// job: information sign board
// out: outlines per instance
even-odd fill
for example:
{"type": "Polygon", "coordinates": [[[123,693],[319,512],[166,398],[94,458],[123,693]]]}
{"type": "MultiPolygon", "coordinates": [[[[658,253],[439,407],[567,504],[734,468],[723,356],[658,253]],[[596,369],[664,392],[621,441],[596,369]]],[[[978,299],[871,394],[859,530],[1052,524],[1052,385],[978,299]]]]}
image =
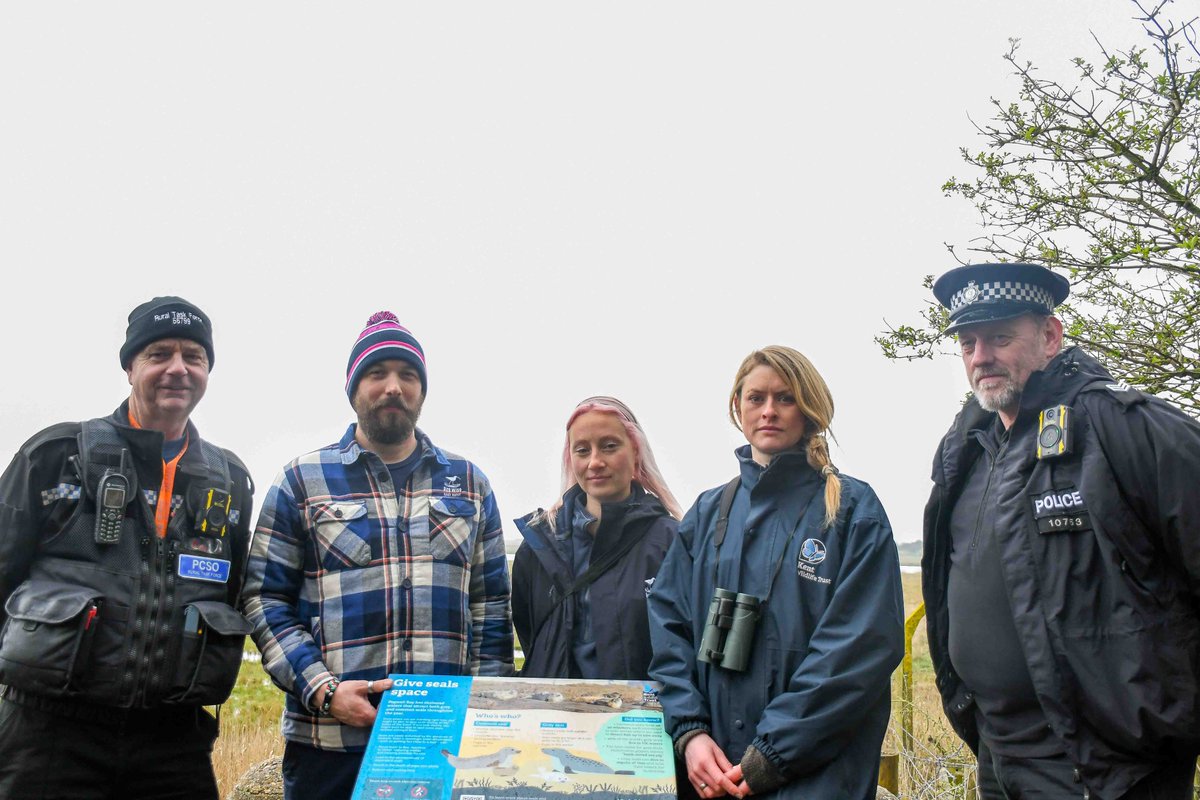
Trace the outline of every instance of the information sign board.
{"type": "Polygon", "coordinates": [[[664,731],[656,683],[637,681],[600,681],[393,675],[394,687],[384,693],[353,796],[357,800],[563,800],[674,800],[676,791],[671,743],[664,731]]]}

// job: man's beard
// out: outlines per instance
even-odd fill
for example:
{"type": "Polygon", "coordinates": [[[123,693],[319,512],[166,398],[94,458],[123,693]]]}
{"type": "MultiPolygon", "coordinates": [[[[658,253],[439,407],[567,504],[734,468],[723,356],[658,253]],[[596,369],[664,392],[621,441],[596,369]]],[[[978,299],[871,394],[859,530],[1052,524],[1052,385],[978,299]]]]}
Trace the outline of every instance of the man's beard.
{"type": "Polygon", "coordinates": [[[367,409],[356,409],[360,426],[369,440],[384,445],[394,445],[405,441],[413,434],[421,409],[421,403],[417,404],[415,408],[411,408],[397,398],[386,398],[367,409]],[[399,413],[394,412],[389,409],[397,409],[399,413]]]}
{"type": "Polygon", "coordinates": [[[1019,403],[1023,387],[1018,385],[1007,372],[999,373],[988,373],[988,377],[1003,377],[1003,382],[1001,386],[984,391],[976,388],[981,380],[980,376],[973,376],[973,389],[976,400],[985,411],[994,412],[1015,408],[1019,403]]]}

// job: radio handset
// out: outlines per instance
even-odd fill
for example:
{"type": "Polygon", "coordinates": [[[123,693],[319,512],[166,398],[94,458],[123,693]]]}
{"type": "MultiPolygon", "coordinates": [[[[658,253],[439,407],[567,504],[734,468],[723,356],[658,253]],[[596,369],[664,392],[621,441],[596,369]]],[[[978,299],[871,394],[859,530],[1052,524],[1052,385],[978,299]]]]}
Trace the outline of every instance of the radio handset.
{"type": "Polygon", "coordinates": [[[122,448],[119,469],[115,470],[110,467],[102,474],[97,491],[97,508],[95,534],[95,543],[102,545],[111,545],[119,542],[126,507],[129,501],[130,483],[125,474],[125,468],[127,451],[122,448]]]}

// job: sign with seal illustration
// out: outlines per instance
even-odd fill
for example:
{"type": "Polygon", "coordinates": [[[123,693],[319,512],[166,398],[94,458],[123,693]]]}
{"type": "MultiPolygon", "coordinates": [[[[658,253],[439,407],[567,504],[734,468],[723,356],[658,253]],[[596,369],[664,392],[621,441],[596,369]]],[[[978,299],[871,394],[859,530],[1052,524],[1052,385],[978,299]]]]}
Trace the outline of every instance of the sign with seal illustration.
{"type": "Polygon", "coordinates": [[[646,681],[612,681],[393,675],[394,686],[383,695],[353,795],[354,800],[409,798],[416,800],[615,800],[674,800],[676,794],[672,745],[664,730],[657,683],[646,681]]]}

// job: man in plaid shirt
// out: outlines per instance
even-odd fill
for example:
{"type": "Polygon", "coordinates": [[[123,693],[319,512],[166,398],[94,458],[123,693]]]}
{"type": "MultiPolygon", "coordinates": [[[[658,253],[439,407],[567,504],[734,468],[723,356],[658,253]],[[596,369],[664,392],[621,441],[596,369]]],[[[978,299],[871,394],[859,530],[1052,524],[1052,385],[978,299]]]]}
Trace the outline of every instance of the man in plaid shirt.
{"type": "Polygon", "coordinates": [[[511,675],[513,650],[508,575],[499,513],[488,479],[471,462],[438,449],[415,425],[427,391],[425,360],[421,345],[388,311],[373,315],[355,344],[348,363],[346,389],[358,418],[339,442],[295,459],[285,468],[268,493],[254,533],[242,600],[268,674],[287,694],[282,729],[286,742],[283,765],[285,797],[350,798],[381,693],[391,687],[389,673],[511,675]]]}

